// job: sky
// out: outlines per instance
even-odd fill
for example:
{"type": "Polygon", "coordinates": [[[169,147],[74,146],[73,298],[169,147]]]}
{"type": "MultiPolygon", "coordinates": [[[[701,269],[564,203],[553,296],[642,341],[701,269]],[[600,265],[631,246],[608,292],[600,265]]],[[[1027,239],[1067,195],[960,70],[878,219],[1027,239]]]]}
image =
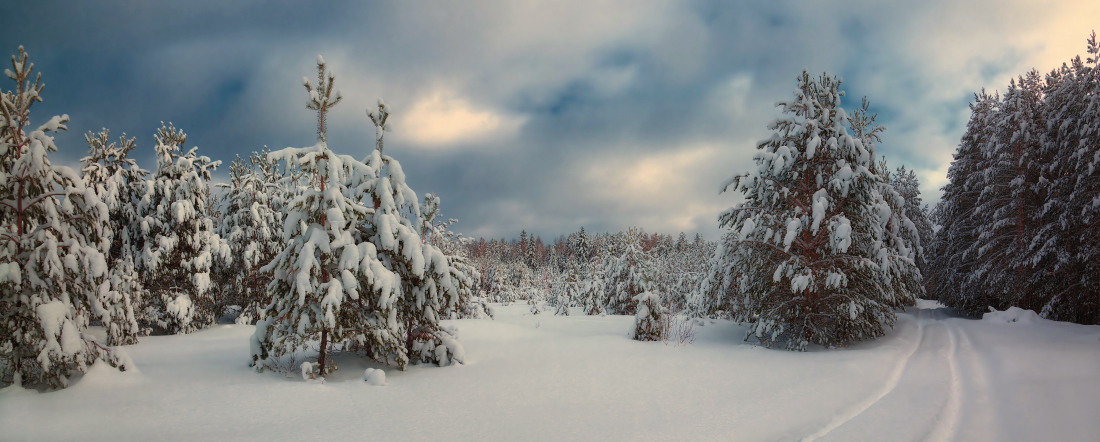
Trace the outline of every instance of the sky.
{"type": "Polygon", "coordinates": [[[329,114],[329,146],[337,152],[363,158],[373,147],[373,128],[365,113],[381,97],[392,110],[391,131],[386,136],[386,152],[401,162],[413,190],[441,196],[443,216],[459,219],[452,229],[472,237],[516,238],[522,229],[548,239],[579,230],[618,231],[634,225],[652,232],[720,237],[717,214],[741,201],[738,192],[719,194],[721,182],[750,169],[757,142],[769,136],[768,123],[780,115],[774,103],[791,98],[800,71],[841,76],[849,110],[866,95],[886,130],[876,152],[893,165],[916,170],[925,203],[935,204],[969,113],[968,104],[979,89],[1004,91],[1010,79],[1033,68],[1045,73],[1084,52],[1086,38],[1100,22],[1100,2],[989,0],[755,2],[634,0],[538,1],[338,1],[318,3],[203,0],[165,2],[114,0],[90,2],[38,0],[0,3],[0,49],[14,53],[23,44],[46,85],[42,102],[32,110],[32,122],[43,122],[56,114],[70,115],[69,130],[58,135],[54,163],[76,166],[88,150],[83,134],[105,128],[137,138],[136,160],[146,169],[155,169],[152,136],[163,120],[188,132],[188,146],[224,164],[214,178],[225,181],[230,160],[260,149],[310,146],[316,142],[315,114],[307,109],[302,76],[315,77],[315,57],[322,53],[344,98],[329,114]]]}

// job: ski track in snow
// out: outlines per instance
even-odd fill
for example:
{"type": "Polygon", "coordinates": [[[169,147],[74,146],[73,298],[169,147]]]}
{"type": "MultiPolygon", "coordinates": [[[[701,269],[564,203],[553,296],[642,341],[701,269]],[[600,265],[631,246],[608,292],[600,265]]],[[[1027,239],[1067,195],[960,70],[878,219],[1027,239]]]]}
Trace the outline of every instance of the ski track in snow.
{"type": "Polygon", "coordinates": [[[924,338],[923,317],[927,316],[927,310],[918,310],[916,317],[917,331],[917,338],[912,348],[895,367],[883,387],[878,392],[839,414],[825,426],[816,432],[801,439],[804,442],[809,442],[824,436],[830,432],[855,418],[873,406],[897,387],[910,361],[919,348],[924,338]]]}

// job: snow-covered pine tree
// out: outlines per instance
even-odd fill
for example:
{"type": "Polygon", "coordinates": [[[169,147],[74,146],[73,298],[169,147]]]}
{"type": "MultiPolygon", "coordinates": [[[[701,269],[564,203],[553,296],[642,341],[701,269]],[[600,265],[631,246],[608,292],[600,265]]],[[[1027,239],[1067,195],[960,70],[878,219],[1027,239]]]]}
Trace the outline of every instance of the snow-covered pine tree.
{"type": "Polygon", "coordinates": [[[871,171],[878,129],[870,126],[872,120],[850,121],[841,106],[840,79],[823,75],[815,80],[803,71],[793,100],[778,103],[785,115],[770,125],[774,135],[759,144],[754,172],[732,177],[721,189],[726,192],[731,186],[744,193],[746,201],[720,215],[720,225],[728,229],[714,275],[728,287],[731,279],[739,279],[740,298],[735,318],[750,324],[750,331],[764,346],[781,345],[792,350],[805,350],[809,344],[841,347],[857,340],[883,336],[885,327],[894,325],[895,309],[915,303],[915,297],[921,293],[920,276],[913,261],[900,255],[885,233],[897,217],[883,201],[879,186],[883,179],[871,171]],[[848,125],[855,125],[856,137],[849,133],[848,125]]]}
{"type": "Polygon", "coordinates": [[[594,271],[589,271],[585,272],[582,267],[578,264],[578,272],[581,276],[580,285],[580,297],[582,306],[586,315],[604,315],[608,313],[608,299],[605,289],[605,284],[599,273],[594,271]]]}
{"type": "MultiPolygon", "coordinates": [[[[1081,110],[1079,119],[1074,125],[1079,138],[1075,147],[1071,137],[1060,137],[1070,157],[1076,179],[1066,205],[1068,216],[1074,222],[1063,225],[1060,235],[1070,237],[1076,236],[1080,238],[1077,247],[1067,248],[1067,253],[1072,254],[1077,270],[1073,274],[1071,286],[1054,293],[1048,317],[1073,321],[1085,324],[1100,324],[1100,171],[1100,93],[1100,45],[1094,31],[1087,42],[1087,57],[1084,63],[1075,63],[1079,85],[1076,100],[1081,101],[1077,108],[1081,110]]],[[[1056,127],[1064,127],[1064,119],[1056,127]]]]}
{"type": "Polygon", "coordinates": [[[252,366],[258,371],[279,365],[283,357],[292,356],[319,341],[316,371],[304,375],[323,377],[336,369],[328,357],[333,347],[353,345],[366,348],[371,357],[404,367],[408,360],[402,345],[403,330],[397,316],[401,292],[399,278],[384,266],[373,243],[357,234],[358,225],[375,211],[363,197],[378,178],[378,170],[349,156],[335,154],[327,145],[326,120],[328,111],[342,99],[334,89],[334,77],[326,68],[323,58],[317,57],[318,80],[315,88],[306,77],[302,80],[310,96],[307,108],[318,112],[317,145],[304,148],[288,148],[269,154],[271,158],[304,175],[303,185],[297,186],[287,204],[283,228],[284,248],[262,271],[275,271],[268,288],[273,297],[251,340],[252,366]]]}
{"type": "Polygon", "coordinates": [[[607,309],[610,314],[622,314],[629,315],[634,313],[636,304],[634,298],[641,293],[656,290],[655,280],[656,270],[650,255],[642,251],[641,242],[642,236],[637,228],[630,228],[625,236],[622,245],[623,251],[618,257],[610,257],[602,269],[602,278],[607,299],[607,309]]]}
{"type": "MultiPolygon", "coordinates": [[[[922,203],[919,187],[919,180],[913,170],[907,169],[904,165],[899,167],[893,173],[885,173],[887,182],[905,202],[903,213],[913,223],[919,237],[920,253],[917,258],[917,264],[923,276],[928,270],[927,259],[928,248],[932,238],[933,232],[932,224],[930,220],[928,207],[922,203]]],[[[883,163],[885,168],[885,159],[883,163]]]]}
{"type": "Polygon", "coordinates": [[[289,204],[283,231],[287,247],[265,268],[276,271],[270,287],[273,297],[265,320],[259,321],[252,342],[253,366],[260,370],[278,364],[279,359],[302,349],[306,344],[321,340],[316,375],[323,376],[335,369],[327,354],[336,347],[364,352],[373,359],[404,368],[410,362],[432,362],[442,365],[464,362],[464,351],[452,332],[439,325],[442,313],[452,311],[462,297],[463,281],[473,284],[474,278],[465,274],[437,247],[422,240],[421,231],[425,226],[417,196],[407,185],[399,163],[384,153],[382,140],[389,111],[380,99],[377,112],[368,113],[376,128],[376,146],[363,162],[333,152],[327,147],[326,122],[327,111],[341,99],[338,92],[333,96],[334,78],[318,56],[318,80],[315,87],[303,79],[311,98],[307,108],[318,111],[318,144],[304,149],[288,148],[271,155],[313,178],[309,185],[299,186],[289,204]]]}
{"type": "Polygon", "coordinates": [[[473,318],[492,317],[492,310],[478,294],[481,275],[468,257],[467,250],[468,239],[448,228],[458,220],[451,218],[446,221],[438,221],[440,210],[440,197],[428,192],[424,197],[422,205],[423,221],[422,235],[424,242],[439,249],[446,257],[451,269],[451,277],[457,284],[458,300],[452,309],[445,309],[442,316],[456,318],[473,318]]]}
{"type": "Polygon", "coordinates": [[[491,268],[491,273],[492,277],[489,281],[489,286],[488,295],[491,302],[509,303],[516,301],[516,293],[507,281],[506,272],[503,266],[497,263],[497,265],[491,268]]]}
{"type": "Polygon", "coordinates": [[[400,290],[397,306],[397,318],[405,324],[405,354],[410,362],[446,365],[465,361],[465,353],[454,333],[439,324],[442,314],[453,310],[462,301],[463,293],[471,289],[474,280],[471,267],[464,265],[441,251],[439,247],[421,241],[417,226],[422,225],[421,213],[416,194],[405,182],[405,174],[396,159],[382,153],[382,135],[385,128],[377,123],[388,119],[389,111],[384,102],[379,98],[377,111],[371,113],[376,129],[376,149],[366,158],[366,165],[377,171],[377,175],[363,191],[374,200],[374,213],[359,224],[359,235],[377,245],[378,257],[386,267],[399,276],[400,290]]]}
{"type": "Polygon", "coordinates": [[[110,247],[110,236],[104,235],[109,223],[109,209],[99,199],[94,189],[86,187],[79,174],[67,167],[50,164],[48,154],[57,150],[54,139],[46,133],[66,129],[67,115],[54,117],[31,131],[30,112],[31,105],[42,100],[41,74],[32,79],[33,65],[23,47],[19,47],[19,54],[12,57],[12,69],[5,70],[6,76],[16,82],[16,90],[0,93],[0,207],[0,309],[0,384],[41,385],[51,388],[65,388],[70,375],[83,371],[98,358],[123,369],[121,358],[113,351],[85,338],[83,334],[90,320],[98,320],[110,327],[126,325],[107,307],[111,300],[108,268],[104,254],[110,247]]]}
{"type": "Polygon", "coordinates": [[[559,273],[557,284],[553,286],[554,296],[554,301],[557,306],[555,314],[566,316],[570,314],[569,308],[575,304],[580,302],[585,309],[586,314],[599,314],[602,310],[602,304],[597,300],[587,300],[583,298],[582,283],[578,274],[580,270],[574,261],[569,262],[567,271],[559,273]]]}
{"type": "Polygon", "coordinates": [[[591,239],[582,225],[579,231],[570,236],[570,245],[576,258],[578,263],[582,266],[582,272],[586,272],[590,266],[591,250],[591,239]]]}
{"type": "Polygon", "coordinates": [[[218,303],[226,306],[235,305],[241,308],[237,323],[252,323],[259,318],[271,299],[267,287],[271,280],[271,273],[259,270],[272,260],[283,248],[283,206],[286,202],[284,188],[279,182],[280,174],[276,172],[277,164],[270,159],[270,151],[265,148],[263,152],[253,152],[247,162],[238,156],[230,165],[230,183],[218,185],[228,190],[223,199],[222,219],[218,229],[219,236],[225,240],[234,259],[229,266],[218,266],[226,279],[221,290],[223,297],[218,303]]]}
{"type": "MultiPolygon", "coordinates": [[[[377,127],[377,148],[369,154],[366,164],[379,174],[362,190],[374,200],[374,213],[359,223],[358,231],[361,238],[368,239],[376,245],[379,258],[386,267],[398,275],[401,291],[398,300],[398,319],[403,322],[405,335],[405,354],[411,362],[435,363],[442,366],[464,362],[465,354],[453,331],[443,327],[439,323],[445,312],[453,311],[472,287],[475,279],[474,269],[446,254],[433,244],[422,241],[417,227],[423,225],[421,212],[415,192],[405,183],[405,175],[399,162],[392,157],[381,152],[383,128],[377,127]]],[[[371,121],[385,120],[389,114],[388,107],[379,99],[377,111],[371,121]]]]}
{"type": "Polygon", "coordinates": [[[661,297],[656,293],[647,291],[636,296],[631,301],[637,305],[635,316],[635,325],[632,336],[633,340],[644,341],[662,341],[668,338],[669,314],[668,310],[662,303],[661,297]]]}
{"type": "Polygon", "coordinates": [[[528,252],[529,246],[528,242],[528,238],[526,230],[522,230],[519,241],[517,245],[516,253],[518,259],[524,262],[528,267],[532,267],[531,263],[526,260],[528,252]]]}
{"type": "Polygon", "coordinates": [[[1031,241],[1035,233],[1035,226],[1031,219],[1032,214],[1038,212],[1042,204],[1034,188],[1039,181],[1040,167],[1037,144],[1046,125],[1042,118],[1042,104],[1039,73],[1031,71],[1028,75],[1012,81],[1002,101],[997,117],[993,122],[994,142],[984,145],[982,168],[985,182],[974,209],[975,217],[982,221],[975,241],[970,247],[979,262],[968,282],[980,287],[996,300],[992,305],[1000,310],[1011,305],[1039,311],[1044,303],[1043,286],[1031,270],[1027,259],[1031,241]]]}
{"type": "Polygon", "coordinates": [[[212,290],[211,271],[215,259],[231,260],[228,247],[216,232],[214,222],[209,213],[207,181],[220,162],[197,154],[197,146],[183,152],[187,134],[171,125],[162,124],[156,135],[157,168],[151,180],[146,181],[138,208],[139,218],[140,254],[136,263],[148,295],[142,317],[148,324],[168,333],[186,333],[208,326],[214,322],[218,313],[212,290]]]}
{"type": "Polygon", "coordinates": [[[1044,87],[1045,134],[1038,144],[1038,160],[1042,167],[1042,177],[1036,185],[1039,200],[1043,202],[1039,211],[1030,214],[1036,228],[1028,259],[1033,268],[1029,273],[1042,275],[1045,302],[1039,311],[1044,318],[1100,325],[1100,233],[1097,198],[1100,193],[1100,174],[1095,173],[1100,161],[1097,141],[1100,137],[1100,74],[1097,70],[1100,47],[1093,32],[1087,42],[1087,58],[1083,60],[1079,56],[1047,75],[1044,87]]]}
{"type": "Polygon", "coordinates": [[[974,315],[987,312],[989,307],[994,305],[983,288],[970,282],[971,273],[978,264],[976,252],[971,249],[979,234],[978,228],[984,221],[977,216],[974,209],[985,186],[985,175],[982,170],[984,145],[993,142],[992,119],[1000,104],[1000,96],[987,94],[984,90],[975,95],[975,102],[970,104],[971,116],[948,172],[948,184],[944,185],[941,200],[932,213],[932,218],[940,227],[931,241],[930,252],[928,283],[932,297],[963,314],[974,315]]]}
{"type": "Polygon", "coordinates": [[[569,275],[562,274],[561,277],[562,281],[555,285],[552,289],[553,302],[556,306],[554,314],[560,316],[569,316],[573,298],[576,281],[572,281],[572,285],[566,280],[571,279],[569,275]]]}
{"type": "Polygon", "coordinates": [[[524,262],[531,268],[535,268],[539,266],[537,255],[538,244],[533,234],[528,239],[523,257],[524,262]]]}
{"type": "MultiPolygon", "coordinates": [[[[872,163],[871,172],[879,176],[878,199],[874,206],[875,214],[881,230],[881,243],[876,246],[880,252],[878,258],[880,269],[886,273],[885,282],[887,293],[906,293],[914,297],[923,297],[925,293],[920,267],[925,255],[922,238],[917,224],[908,217],[909,203],[896,188],[884,157],[878,168],[872,163]]],[[[882,140],[878,135],[883,129],[874,125],[875,116],[868,113],[869,103],[864,97],[862,107],[856,109],[849,118],[853,136],[862,141],[863,146],[874,146],[882,140]]],[[[919,195],[919,190],[914,190],[913,195],[919,195]]]]}
{"type": "Polygon", "coordinates": [[[94,191],[102,202],[107,205],[109,227],[103,233],[109,238],[110,246],[106,252],[110,285],[103,303],[112,319],[104,324],[107,329],[107,345],[124,345],[137,343],[137,337],[140,333],[134,309],[144,299],[144,290],[134,262],[136,240],[137,204],[147,171],[140,169],[134,159],[127,156],[135,147],[136,138],[127,138],[124,133],[117,143],[110,142],[109,130],[104,129],[99,134],[87,133],[86,138],[90,151],[88,156],[83,158],[82,178],[87,186],[94,191]]]}

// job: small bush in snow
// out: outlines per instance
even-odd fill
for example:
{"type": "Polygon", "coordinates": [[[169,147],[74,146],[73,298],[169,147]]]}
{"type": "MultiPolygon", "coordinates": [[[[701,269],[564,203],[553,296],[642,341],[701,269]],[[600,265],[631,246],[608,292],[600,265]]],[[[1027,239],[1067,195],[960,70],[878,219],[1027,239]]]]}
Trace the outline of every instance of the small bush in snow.
{"type": "Polygon", "coordinates": [[[670,319],[668,327],[668,335],[666,340],[666,344],[670,342],[679,346],[684,346],[692,344],[695,340],[695,320],[685,316],[675,316],[670,319]]]}
{"type": "Polygon", "coordinates": [[[635,326],[633,334],[633,339],[641,341],[663,341],[668,339],[669,312],[661,303],[660,296],[653,292],[643,292],[632,299],[636,303],[635,312],[635,326]]]}

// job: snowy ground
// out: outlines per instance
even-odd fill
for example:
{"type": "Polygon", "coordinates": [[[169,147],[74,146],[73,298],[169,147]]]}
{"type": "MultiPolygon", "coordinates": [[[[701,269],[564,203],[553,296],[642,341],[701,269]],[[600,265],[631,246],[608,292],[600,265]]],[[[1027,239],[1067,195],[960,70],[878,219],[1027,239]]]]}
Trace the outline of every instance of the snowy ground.
{"type": "Polygon", "coordinates": [[[689,346],[628,340],[632,317],[531,316],[526,305],[497,306],[497,320],[456,320],[469,362],[455,367],[416,366],[402,372],[352,358],[338,358],[340,370],[323,385],[272,373],[254,374],[246,364],[251,326],[222,326],[189,335],[150,337],[127,349],[140,371],[120,374],[100,365],[66,390],[41,394],[12,388],[0,393],[0,440],[579,440],[808,440],[867,441],[948,440],[1095,441],[1100,439],[1100,328],[1040,320],[1018,312],[1000,314],[995,322],[954,318],[931,302],[904,313],[887,337],[841,350],[818,350],[802,353],[763,349],[742,342],[744,329],[721,321],[696,328],[697,339],[689,346]],[[386,368],[386,386],[376,387],[362,381],[364,368],[386,368]]]}

